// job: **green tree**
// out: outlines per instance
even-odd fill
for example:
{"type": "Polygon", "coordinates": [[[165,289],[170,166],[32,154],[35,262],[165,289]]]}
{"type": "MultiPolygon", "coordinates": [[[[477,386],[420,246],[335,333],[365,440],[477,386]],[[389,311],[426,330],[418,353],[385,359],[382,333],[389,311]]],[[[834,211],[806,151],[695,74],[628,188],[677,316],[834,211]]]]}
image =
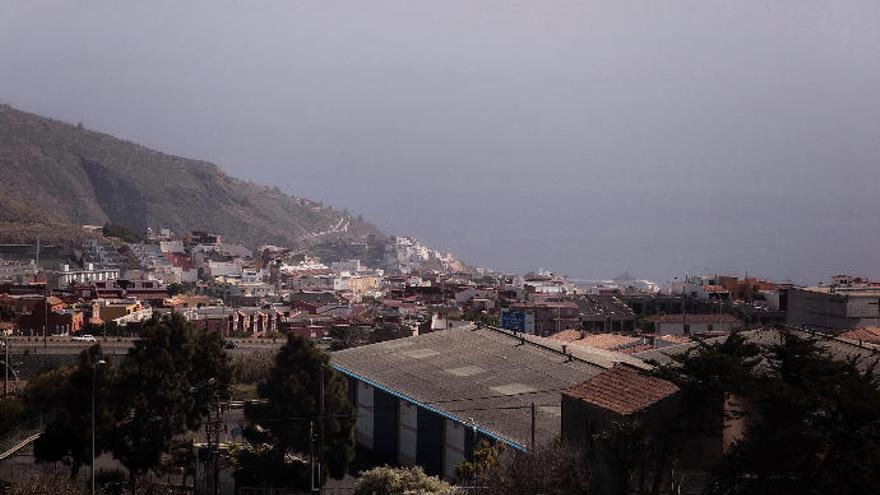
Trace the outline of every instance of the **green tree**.
{"type": "Polygon", "coordinates": [[[493,326],[499,326],[499,320],[483,311],[466,310],[464,313],[462,318],[465,320],[474,322],[480,325],[493,326]]]}
{"type": "Polygon", "coordinates": [[[723,459],[716,473],[715,494],[791,494],[814,493],[830,494],[873,493],[880,484],[880,395],[874,362],[864,362],[858,359],[835,359],[819,341],[804,338],[783,330],[780,342],[766,347],[757,385],[748,396],[752,421],[744,436],[723,459]]]}
{"type": "Polygon", "coordinates": [[[186,290],[186,285],[179,283],[172,283],[167,286],[167,292],[170,297],[180,294],[184,293],[186,290]]]}
{"type": "Polygon", "coordinates": [[[472,460],[466,460],[460,463],[455,469],[456,476],[465,483],[469,483],[473,485],[479,485],[486,484],[487,480],[499,471],[500,463],[500,458],[504,447],[492,443],[484,439],[479,442],[479,446],[476,449],[472,460]]]}
{"type": "Polygon", "coordinates": [[[15,396],[11,396],[6,398],[0,398],[0,437],[16,428],[21,423],[27,418],[27,410],[23,400],[15,396]]]}
{"type": "Polygon", "coordinates": [[[110,450],[130,471],[133,483],[138,476],[159,465],[162,455],[171,450],[175,436],[198,427],[214,401],[225,398],[230,382],[231,372],[228,358],[222,347],[222,340],[217,334],[197,332],[181,315],[175,314],[168,317],[152,319],[144,325],[142,338],[135,342],[119,370],[113,393],[116,404],[115,423],[110,450]]]}
{"type": "Polygon", "coordinates": [[[161,463],[157,470],[159,474],[172,475],[180,475],[183,479],[183,483],[185,486],[187,478],[195,475],[194,469],[197,459],[194,443],[194,438],[187,438],[185,439],[177,439],[172,442],[171,448],[163,458],[161,463]]]}
{"type": "Polygon", "coordinates": [[[458,492],[454,486],[436,477],[428,476],[421,467],[401,468],[394,468],[386,466],[371,469],[361,473],[354,491],[354,495],[454,495],[458,492]]]}
{"type": "Polygon", "coordinates": [[[39,462],[56,462],[69,458],[71,469],[71,475],[75,476],[83,465],[91,465],[92,405],[92,388],[94,379],[95,426],[96,453],[101,451],[107,436],[108,429],[112,424],[112,414],[108,407],[112,378],[112,370],[97,364],[105,358],[100,345],[96,344],[80,353],[78,367],[66,377],[65,381],[59,386],[57,395],[52,398],[55,408],[51,419],[34,445],[34,457],[39,462]]]}
{"type": "Polygon", "coordinates": [[[678,440],[678,448],[683,441],[698,435],[717,435],[727,414],[727,419],[738,419],[743,412],[728,408],[725,413],[724,403],[731,395],[746,396],[758,386],[756,369],[763,359],[764,350],[760,345],[749,341],[742,333],[734,333],[724,340],[711,342],[697,341],[696,346],[684,353],[671,356],[670,362],[657,365],[652,374],[675,383],[681,390],[681,414],[667,427],[678,440]]]}
{"type": "Polygon", "coordinates": [[[102,233],[105,237],[115,237],[127,243],[137,243],[143,241],[142,237],[130,229],[124,226],[115,224],[108,223],[103,224],[102,233]]]}
{"type": "MultiPolygon", "coordinates": [[[[804,337],[784,328],[765,331],[761,340],[771,343],[758,345],[739,334],[731,335],[725,342],[701,343],[690,352],[673,358],[674,362],[657,368],[657,374],[676,383],[682,390],[679,418],[666,424],[682,443],[700,436],[721,435],[724,420],[742,420],[746,426],[744,435],[714,464],[711,492],[721,494],[788,494],[819,493],[826,494],[871,493],[880,485],[880,393],[874,369],[877,363],[854,358],[844,359],[831,355],[823,341],[804,337]]],[[[673,461],[678,452],[669,450],[666,458],[673,461]]]]}
{"type": "Polygon", "coordinates": [[[322,474],[337,478],[342,478],[354,456],[354,413],[347,396],[347,383],[343,376],[334,370],[329,363],[329,356],[303,337],[291,336],[275,357],[275,365],[272,369],[267,380],[258,387],[260,397],[267,399],[266,403],[248,405],[245,411],[248,418],[264,432],[257,436],[251,428],[250,435],[273,446],[276,451],[275,459],[283,459],[288,453],[301,454],[308,452],[313,438],[319,439],[323,436],[323,452],[316,446],[323,460],[322,474]],[[321,415],[322,379],[324,412],[322,421],[321,415]]]}
{"type": "Polygon", "coordinates": [[[238,486],[287,487],[299,487],[306,490],[310,483],[309,465],[299,457],[280,454],[277,448],[264,444],[245,446],[233,452],[233,462],[236,467],[234,474],[238,486]]]}
{"type": "Polygon", "coordinates": [[[334,351],[365,345],[371,343],[370,339],[371,335],[371,329],[356,325],[349,327],[334,326],[330,328],[329,335],[332,339],[331,346],[331,350],[334,351]]]}
{"type": "Polygon", "coordinates": [[[68,367],[60,367],[51,369],[39,374],[36,378],[30,381],[24,392],[23,396],[28,415],[37,415],[49,413],[58,405],[57,398],[61,396],[62,392],[73,369],[68,367]]]}

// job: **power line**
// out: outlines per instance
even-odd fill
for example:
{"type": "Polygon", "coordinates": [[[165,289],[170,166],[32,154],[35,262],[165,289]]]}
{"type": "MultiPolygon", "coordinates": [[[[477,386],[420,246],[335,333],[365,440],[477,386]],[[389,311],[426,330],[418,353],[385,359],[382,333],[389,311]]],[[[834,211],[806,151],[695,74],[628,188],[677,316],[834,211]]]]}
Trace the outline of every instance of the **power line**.
{"type": "Polygon", "coordinates": [[[569,385],[567,386],[549,389],[542,389],[510,394],[494,395],[466,398],[450,399],[434,401],[420,402],[421,404],[430,405],[444,404],[449,403],[467,401],[482,400],[498,398],[515,397],[545,393],[560,392],[568,389],[575,385],[569,385]]]}

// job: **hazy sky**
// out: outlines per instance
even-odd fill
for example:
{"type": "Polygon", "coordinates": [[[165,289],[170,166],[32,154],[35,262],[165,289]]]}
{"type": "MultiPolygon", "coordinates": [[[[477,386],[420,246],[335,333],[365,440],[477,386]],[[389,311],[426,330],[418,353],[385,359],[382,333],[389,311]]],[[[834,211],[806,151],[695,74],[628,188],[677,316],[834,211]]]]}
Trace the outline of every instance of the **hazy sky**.
{"type": "Polygon", "coordinates": [[[880,277],[880,1],[731,0],[481,1],[477,0],[161,2],[0,0],[0,101],[130,139],[167,152],[215,161],[229,172],[360,213],[390,233],[411,234],[474,263],[515,272],[542,266],[582,277],[606,277],[623,271],[664,280],[683,273],[726,271],[813,282],[833,272],[855,271],[880,277]]]}

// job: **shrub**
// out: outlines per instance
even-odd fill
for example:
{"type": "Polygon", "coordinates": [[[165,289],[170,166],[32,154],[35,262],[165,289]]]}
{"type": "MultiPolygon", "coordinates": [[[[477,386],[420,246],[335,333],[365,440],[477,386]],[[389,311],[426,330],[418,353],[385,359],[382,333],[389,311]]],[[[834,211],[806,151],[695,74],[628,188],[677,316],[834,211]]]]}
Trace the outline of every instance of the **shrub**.
{"type": "Polygon", "coordinates": [[[372,469],[362,472],[354,491],[354,495],[454,495],[458,492],[455,487],[436,477],[428,476],[421,467],[401,468],[394,468],[386,466],[372,469]]]}

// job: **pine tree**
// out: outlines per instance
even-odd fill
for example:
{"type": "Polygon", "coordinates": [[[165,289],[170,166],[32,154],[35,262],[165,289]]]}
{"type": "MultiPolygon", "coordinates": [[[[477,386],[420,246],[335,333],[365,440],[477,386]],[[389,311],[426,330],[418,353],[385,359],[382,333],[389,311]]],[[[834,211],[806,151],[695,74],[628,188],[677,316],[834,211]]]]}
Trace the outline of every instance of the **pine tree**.
{"type": "Polygon", "coordinates": [[[123,362],[114,386],[115,423],[109,449],[127,467],[134,478],[159,465],[162,455],[172,449],[174,437],[188,430],[197,429],[214,401],[223,399],[228,390],[231,377],[231,369],[228,358],[222,347],[222,340],[217,334],[197,332],[182,316],[175,314],[169,317],[152,319],[144,326],[142,338],[136,341],[123,362]]]}
{"type": "Polygon", "coordinates": [[[323,460],[322,474],[337,478],[342,478],[354,456],[354,413],[347,395],[347,384],[345,378],[330,366],[328,355],[303,338],[291,335],[277,355],[275,364],[267,380],[258,387],[260,397],[266,399],[266,403],[249,405],[245,411],[248,418],[262,430],[263,434],[258,434],[252,429],[250,434],[253,438],[257,437],[273,446],[276,452],[275,459],[283,459],[286,454],[291,453],[305,457],[312,447],[323,460]],[[321,415],[322,394],[323,398],[323,419],[321,415]],[[323,377],[323,393],[321,383],[323,377]]]}
{"type": "Polygon", "coordinates": [[[66,458],[70,460],[71,475],[75,476],[83,465],[91,465],[92,403],[92,385],[94,380],[96,456],[103,448],[112,416],[108,406],[113,373],[107,366],[98,366],[98,362],[105,359],[100,345],[96,344],[80,354],[78,367],[64,377],[64,381],[56,384],[56,392],[52,400],[55,405],[51,421],[47,424],[44,431],[34,444],[34,457],[39,462],[56,462],[66,458]]]}

